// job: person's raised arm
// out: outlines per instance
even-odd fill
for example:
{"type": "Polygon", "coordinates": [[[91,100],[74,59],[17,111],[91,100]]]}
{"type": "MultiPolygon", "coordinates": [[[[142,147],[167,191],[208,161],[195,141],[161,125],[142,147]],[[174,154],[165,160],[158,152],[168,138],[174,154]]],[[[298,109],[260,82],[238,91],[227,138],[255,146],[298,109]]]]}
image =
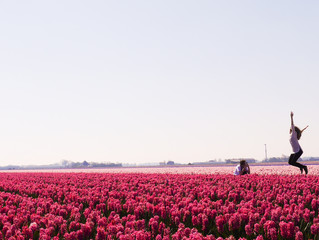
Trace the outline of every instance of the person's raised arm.
{"type": "Polygon", "coordinates": [[[293,131],[294,129],[294,123],[293,118],[294,114],[292,111],[290,115],[291,117],[291,127],[293,131]]]}
{"type": "Polygon", "coordinates": [[[301,133],[309,127],[309,125],[308,125],[303,129],[302,128],[301,133]]]}

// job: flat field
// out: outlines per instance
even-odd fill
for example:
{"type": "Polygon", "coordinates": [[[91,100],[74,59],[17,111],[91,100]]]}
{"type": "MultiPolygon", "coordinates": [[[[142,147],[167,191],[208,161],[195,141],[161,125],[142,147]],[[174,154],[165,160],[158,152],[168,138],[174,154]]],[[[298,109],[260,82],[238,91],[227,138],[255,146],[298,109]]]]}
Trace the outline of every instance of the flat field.
{"type": "Polygon", "coordinates": [[[288,165],[260,166],[251,165],[252,175],[233,176],[234,166],[196,167],[171,167],[96,169],[61,170],[39,171],[4,171],[0,173],[0,239],[163,239],[302,239],[319,239],[319,219],[318,215],[319,205],[319,165],[309,165],[309,175],[301,175],[299,170],[288,165]]]}
{"type": "MultiPolygon", "coordinates": [[[[0,172],[40,172],[63,173],[77,173],[81,172],[90,173],[147,173],[170,174],[233,174],[236,166],[237,165],[229,164],[219,165],[215,165],[187,166],[183,165],[167,166],[141,167],[131,167],[109,168],[95,168],[63,169],[41,170],[4,170],[0,172]]],[[[300,170],[285,163],[277,162],[278,163],[254,164],[250,164],[251,174],[265,175],[273,174],[282,175],[300,175],[300,170]]],[[[316,163],[310,162],[300,162],[303,164],[307,165],[309,170],[309,175],[319,175],[319,165],[317,161],[316,163]]]]}

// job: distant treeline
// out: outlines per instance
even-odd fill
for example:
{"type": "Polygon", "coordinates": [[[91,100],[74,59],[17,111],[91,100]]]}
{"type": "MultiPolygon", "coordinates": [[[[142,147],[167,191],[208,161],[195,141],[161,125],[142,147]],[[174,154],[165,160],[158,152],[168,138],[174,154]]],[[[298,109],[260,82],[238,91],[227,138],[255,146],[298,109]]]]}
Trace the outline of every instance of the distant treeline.
{"type": "Polygon", "coordinates": [[[63,161],[62,164],[63,167],[66,168],[100,168],[117,167],[122,167],[122,164],[120,163],[102,163],[90,162],[90,163],[86,161],[81,162],[63,161]]]}

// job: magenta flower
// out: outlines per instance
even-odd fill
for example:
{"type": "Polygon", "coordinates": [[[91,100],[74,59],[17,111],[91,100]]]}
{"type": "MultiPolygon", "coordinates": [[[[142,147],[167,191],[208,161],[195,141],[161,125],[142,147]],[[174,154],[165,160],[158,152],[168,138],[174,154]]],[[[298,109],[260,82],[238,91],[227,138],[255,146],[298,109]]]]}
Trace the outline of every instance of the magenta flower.
{"type": "Polygon", "coordinates": [[[297,231],[295,236],[295,240],[303,240],[304,238],[303,233],[301,231],[297,231]]]}
{"type": "Polygon", "coordinates": [[[192,222],[193,226],[197,226],[199,223],[197,216],[192,216],[192,222]]]}
{"type": "Polygon", "coordinates": [[[271,240],[277,240],[278,238],[278,234],[276,228],[270,228],[268,231],[268,235],[271,240]]]}
{"type": "Polygon", "coordinates": [[[162,240],[162,236],[158,234],[155,239],[156,240],[162,240]]]}
{"type": "Polygon", "coordinates": [[[284,238],[289,238],[287,239],[293,238],[294,234],[294,224],[291,222],[288,223],[284,222],[280,222],[279,224],[281,236],[284,238]]]}
{"type": "Polygon", "coordinates": [[[38,228],[38,226],[36,222],[32,222],[34,223],[31,223],[29,227],[32,232],[36,231],[38,228]]]}
{"type": "Polygon", "coordinates": [[[235,215],[231,216],[228,222],[230,232],[231,231],[233,231],[239,229],[241,222],[241,220],[238,214],[233,214],[235,215]]]}
{"type": "Polygon", "coordinates": [[[97,234],[95,239],[98,240],[105,240],[107,235],[106,231],[102,228],[100,227],[98,227],[97,230],[97,234]]]}
{"type": "Polygon", "coordinates": [[[310,229],[311,229],[311,234],[315,235],[319,234],[319,223],[316,223],[312,225],[310,229]]]}
{"type": "Polygon", "coordinates": [[[217,216],[216,219],[216,224],[218,231],[218,232],[222,233],[223,231],[224,223],[225,225],[226,221],[224,217],[225,216],[217,216]]]}
{"type": "Polygon", "coordinates": [[[249,224],[245,225],[245,231],[248,236],[252,235],[253,234],[253,230],[249,224]]]}

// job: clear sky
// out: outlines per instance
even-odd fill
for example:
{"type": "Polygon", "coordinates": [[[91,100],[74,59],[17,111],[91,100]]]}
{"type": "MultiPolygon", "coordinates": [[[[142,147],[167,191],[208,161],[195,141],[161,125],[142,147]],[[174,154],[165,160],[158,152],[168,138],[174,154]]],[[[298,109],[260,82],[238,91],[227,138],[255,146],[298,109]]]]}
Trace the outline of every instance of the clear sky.
{"type": "Polygon", "coordinates": [[[309,125],[300,142],[305,156],[319,156],[319,113],[318,109],[319,97],[319,1],[190,1],[186,0],[168,1],[83,1],[79,0],[55,1],[20,1],[0,1],[0,124],[0,165],[17,164],[43,164],[56,163],[62,160],[133,163],[155,162],[172,160],[178,163],[234,158],[253,158],[260,160],[265,159],[265,143],[268,150],[268,157],[279,157],[290,154],[291,148],[289,143],[290,111],[294,111],[296,125],[302,127],[309,125]]]}

